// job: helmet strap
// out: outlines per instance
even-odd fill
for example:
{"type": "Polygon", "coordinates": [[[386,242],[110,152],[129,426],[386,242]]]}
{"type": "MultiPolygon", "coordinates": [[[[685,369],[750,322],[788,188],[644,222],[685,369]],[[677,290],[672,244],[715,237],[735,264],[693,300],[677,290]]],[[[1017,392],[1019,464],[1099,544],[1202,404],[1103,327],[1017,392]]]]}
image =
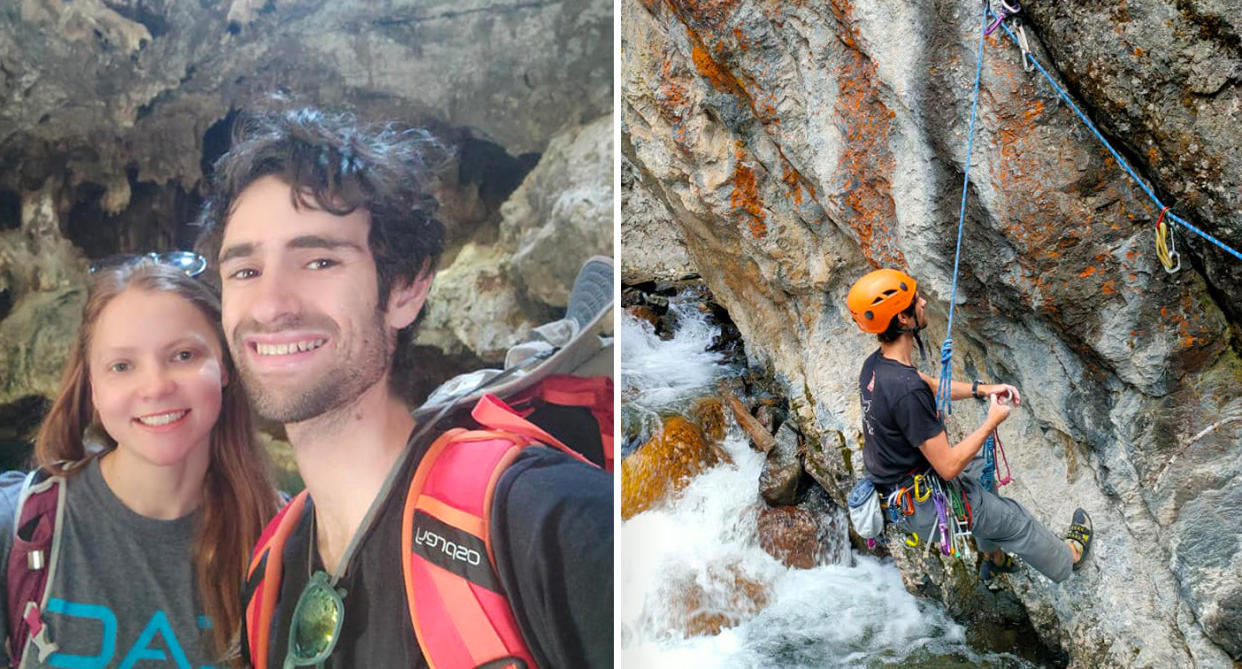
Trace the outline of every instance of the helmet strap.
{"type": "Polygon", "coordinates": [[[920,362],[925,361],[927,357],[925,350],[925,346],[921,338],[921,331],[927,326],[918,324],[917,315],[915,318],[915,324],[913,327],[905,328],[901,328],[900,332],[912,334],[918,348],[920,356],[920,362]]]}
{"type": "Polygon", "coordinates": [[[921,338],[920,333],[923,328],[916,326],[913,330],[914,338],[919,350],[920,356],[920,363],[926,360],[925,346],[921,338]]]}

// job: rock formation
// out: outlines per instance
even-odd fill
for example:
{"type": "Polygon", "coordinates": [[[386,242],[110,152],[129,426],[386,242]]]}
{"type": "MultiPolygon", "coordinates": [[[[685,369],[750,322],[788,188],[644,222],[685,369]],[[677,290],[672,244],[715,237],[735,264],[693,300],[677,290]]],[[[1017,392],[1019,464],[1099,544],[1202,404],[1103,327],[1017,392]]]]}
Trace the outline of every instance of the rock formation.
{"type": "MultiPolygon", "coordinates": [[[[1001,429],[1017,482],[1004,490],[1059,532],[1077,505],[1091,512],[1099,538],[1086,568],[1059,586],[1030,571],[1005,578],[1046,647],[1066,654],[1074,666],[1226,666],[1242,657],[1242,483],[1236,457],[1242,441],[1241,262],[1175,227],[1183,269],[1168,275],[1156,260],[1152,229],[1159,211],[1036,72],[1025,72],[1017,47],[1000,32],[986,40],[951,335],[955,378],[1002,380],[1021,387],[1024,404],[1001,429]]],[[[623,210],[623,267],[628,281],[675,280],[688,273],[683,265],[649,253],[676,238],[684,247],[685,258],[740,329],[750,364],[779,380],[806,448],[804,466],[839,504],[861,470],[856,368],[876,343],[855,329],[843,307],[851,281],[875,266],[896,265],[917,277],[933,323],[923,337],[933,346],[945,338],[980,25],[979,2],[834,0],[823,2],[622,0],[622,149],[634,172],[623,203],[638,203],[643,231],[633,230],[623,210]]],[[[1173,212],[1238,248],[1242,247],[1241,150],[1242,23],[1223,1],[1142,0],[1115,6],[1076,0],[1024,5],[1031,50],[1173,212]]],[[[898,559],[910,584],[960,610],[974,573],[932,560],[898,559]]],[[[983,419],[979,407],[958,401],[949,424],[951,440],[983,419]]]]}
{"type": "Polygon", "coordinates": [[[495,2],[335,2],[294,0],[181,3],[158,0],[19,0],[0,11],[0,362],[0,414],[20,419],[0,427],[0,444],[24,443],[43,411],[28,411],[53,392],[80,312],[88,260],[116,253],[190,247],[198,231],[188,226],[204,195],[204,174],[227,147],[230,127],[243,109],[306,106],[353,110],[361,119],[393,119],[427,126],[452,152],[438,194],[450,241],[416,346],[420,377],[407,392],[421,398],[438,382],[468,368],[500,362],[505,349],[564,308],[569,285],[587,256],[612,253],[612,3],[598,0],[547,3],[495,2]]]}

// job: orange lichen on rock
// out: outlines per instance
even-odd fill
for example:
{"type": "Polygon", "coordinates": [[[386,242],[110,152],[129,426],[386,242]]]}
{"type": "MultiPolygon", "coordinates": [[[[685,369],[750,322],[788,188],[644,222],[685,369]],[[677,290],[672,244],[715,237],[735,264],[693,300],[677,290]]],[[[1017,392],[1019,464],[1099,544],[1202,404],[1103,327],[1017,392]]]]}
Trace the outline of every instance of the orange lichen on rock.
{"type": "Polygon", "coordinates": [[[895,160],[888,145],[895,113],[883,104],[874,63],[858,51],[858,37],[850,19],[855,7],[847,0],[832,0],[829,4],[840,27],[839,38],[846,47],[836,72],[841,91],[834,106],[839,125],[844,130],[843,149],[836,169],[848,182],[839,200],[847,210],[835,213],[857,234],[864,256],[874,264],[903,267],[907,263],[897,245],[895,208],[889,179],[895,168],[895,160]]]}
{"type": "Polygon", "coordinates": [[[745,90],[729,70],[718,64],[712,57],[704,46],[696,43],[693,47],[691,56],[697,72],[707,80],[713,87],[719,91],[743,97],[748,97],[745,90]]]}
{"type": "Polygon", "coordinates": [[[661,117],[675,129],[679,129],[690,103],[689,90],[683,79],[675,75],[672,60],[666,56],[662,59],[660,77],[661,83],[657,91],[655,100],[661,117]]]}
{"type": "Polygon", "coordinates": [[[753,170],[744,163],[745,153],[740,140],[735,149],[735,160],[733,178],[734,185],[730,199],[730,204],[733,209],[740,212],[749,219],[748,224],[752,234],[756,238],[766,237],[766,225],[764,221],[766,217],[759,195],[756,177],[753,170]]]}
{"type": "MultiPolygon", "coordinates": [[[[803,197],[802,192],[802,182],[799,174],[788,161],[784,161],[783,169],[782,182],[788,187],[790,196],[797,205],[801,205],[803,197]]],[[[813,188],[808,185],[808,189],[810,189],[812,197],[814,196],[813,188]]]]}
{"type": "Polygon", "coordinates": [[[622,460],[621,485],[621,514],[623,519],[627,519],[655,505],[685,488],[692,478],[705,469],[719,462],[718,452],[708,441],[700,428],[684,418],[676,416],[666,419],[661,433],[622,460]]]}

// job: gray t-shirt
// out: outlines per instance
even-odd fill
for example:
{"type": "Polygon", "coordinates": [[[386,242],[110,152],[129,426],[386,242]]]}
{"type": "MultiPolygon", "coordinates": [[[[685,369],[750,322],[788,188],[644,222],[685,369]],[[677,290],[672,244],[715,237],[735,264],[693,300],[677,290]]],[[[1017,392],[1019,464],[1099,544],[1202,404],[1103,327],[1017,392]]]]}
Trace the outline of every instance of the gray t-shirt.
{"type": "MultiPolygon", "coordinates": [[[[193,542],[199,511],[175,520],[153,520],[131,511],[115,496],[102,477],[98,459],[93,459],[82,473],[68,478],[59,559],[44,615],[50,637],[60,648],[40,664],[33,646],[29,646],[22,667],[63,667],[79,669],[176,667],[180,669],[203,669],[209,666],[208,621],[199,602],[192,563],[193,542]]],[[[13,538],[17,495],[22,479],[7,472],[0,480],[0,556],[6,565],[13,538]]],[[[0,636],[7,637],[7,616],[15,614],[0,603],[0,636]]],[[[0,667],[8,660],[0,646],[0,667]]],[[[8,586],[0,579],[0,590],[8,586]]]]}

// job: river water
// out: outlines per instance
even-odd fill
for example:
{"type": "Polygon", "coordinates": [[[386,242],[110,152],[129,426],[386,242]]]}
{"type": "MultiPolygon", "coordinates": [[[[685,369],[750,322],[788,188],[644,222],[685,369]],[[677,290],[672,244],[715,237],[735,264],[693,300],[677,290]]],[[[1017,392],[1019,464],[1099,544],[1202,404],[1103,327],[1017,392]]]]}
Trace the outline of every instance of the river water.
{"type": "MultiPolygon", "coordinates": [[[[621,667],[765,667],[886,666],[897,663],[914,667],[1033,666],[1014,656],[976,651],[966,644],[965,631],[932,601],[916,599],[905,590],[897,568],[889,561],[850,552],[847,538],[838,536],[840,562],[811,569],[789,569],[759,547],[756,528],[757,483],[765,457],[751,450],[743,433],[734,425],[722,445],[734,462],[709,469],[695,478],[676,500],[620,523],[621,559],[619,569],[621,667]],[[728,618],[737,623],[714,635],[684,636],[685,620],[694,613],[728,618]],[[759,584],[766,601],[748,610],[738,583],[759,584]],[[686,590],[695,592],[693,612],[684,605],[686,590]]],[[[625,315],[621,323],[623,421],[639,421],[652,430],[661,416],[685,412],[696,398],[716,393],[716,383],[722,376],[739,373],[720,364],[720,356],[706,351],[717,331],[690,302],[675,297],[670,308],[678,314],[679,324],[672,340],[659,340],[649,324],[625,315]]]]}

